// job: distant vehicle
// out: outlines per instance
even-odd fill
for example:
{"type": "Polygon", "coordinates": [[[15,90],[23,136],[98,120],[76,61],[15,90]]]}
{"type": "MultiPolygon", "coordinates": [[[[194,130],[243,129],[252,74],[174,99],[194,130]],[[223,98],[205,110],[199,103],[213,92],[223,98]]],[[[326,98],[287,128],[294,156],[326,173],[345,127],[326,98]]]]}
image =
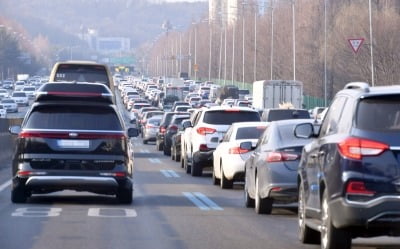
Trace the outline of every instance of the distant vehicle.
{"type": "Polygon", "coordinates": [[[14,99],[8,98],[6,98],[1,100],[0,104],[4,105],[3,106],[7,111],[7,113],[14,112],[18,112],[18,106],[14,99]]]}
{"type": "Polygon", "coordinates": [[[36,89],[35,87],[30,86],[26,86],[24,87],[23,87],[21,91],[24,92],[25,92],[29,99],[33,99],[35,95],[36,89]]]}
{"type": "Polygon", "coordinates": [[[16,81],[14,84],[14,91],[22,91],[22,90],[25,86],[25,82],[23,81],[16,81]]]}
{"type": "Polygon", "coordinates": [[[3,80],[2,87],[5,89],[13,89],[14,82],[11,80],[5,80],[4,82],[3,80]]]}
{"type": "Polygon", "coordinates": [[[6,118],[7,116],[7,110],[2,106],[4,105],[0,104],[0,118],[6,118]]]}
{"type": "Polygon", "coordinates": [[[303,108],[303,83],[299,81],[287,80],[263,80],[261,81],[257,81],[253,83],[253,107],[257,109],[279,108],[281,104],[285,103],[289,103],[295,108],[299,109],[303,108]]]}
{"type": "Polygon", "coordinates": [[[148,119],[143,123],[142,128],[142,138],[143,144],[147,144],[150,141],[156,141],[156,134],[158,130],[162,116],[160,115],[158,116],[154,116],[148,119]]]}
{"type": "Polygon", "coordinates": [[[9,97],[9,93],[8,90],[4,89],[0,89],[0,99],[7,98],[9,97]]]}
{"type": "Polygon", "coordinates": [[[262,113],[261,119],[264,121],[268,122],[281,120],[292,119],[309,119],[311,118],[310,114],[307,110],[303,109],[288,109],[273,108],[269,109],[265,109],[262,113]]]}
{"type": "Polygon", "coordinates": [[[108,66],[104,64],[100,64],[92,61],[67,61],[65,62],[58,62],[54,65],[50,75],[49,82],[81,82],[100,83],[104,84],[109,87],[114,94],[115,94],[113,78],[109,70],[108,66]]]}
{"type": "Polygon", "coordinates": [[[217,100],[216,100],[219,104],[223,102],[226,99],[238,99],[239,97],[239,89],[237,86],[231,85],[226,85],[218,89],[217,100]]]}
{"type": "Polygon", "coordinates": [[[26,93],[21,91],[14,91],[11,96],[10,98],[14,100],[18,105],[23,106],[28,106],[29,104],[29,99],[26,93]]]}
{"type": "Polygon", "coordinates": [[[239,99],[245,99],[245,96],[248,96],[250,93],[251,92],[247,89],[239,89],[239,99]]]}
{"type": "Polygon", "coordinates": [[[189,80],[189,76],[187,72],[179,72],[179,75],[178,75],[180,79],[185,80],[189,80]]]}

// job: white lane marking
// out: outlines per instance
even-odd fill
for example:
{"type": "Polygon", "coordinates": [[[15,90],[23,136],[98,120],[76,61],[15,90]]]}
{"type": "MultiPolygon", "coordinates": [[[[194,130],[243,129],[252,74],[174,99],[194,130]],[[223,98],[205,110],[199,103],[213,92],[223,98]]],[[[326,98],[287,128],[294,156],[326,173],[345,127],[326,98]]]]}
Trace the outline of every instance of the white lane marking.
{"type": "Polygon", "coordinates": [[[146,149],[140,149],[139,151],[142,153],[150,153],[150,151],[146,149]]]}
{"type": "Polygon", "coordinates": [[[178,178],[180,177],[177,173],[172,170],[160,170],[160,171],[165,177],[169,178],[173,177],[178,178]]]}
{"type": "Polygon", "coordinates": [[[150,158],[148,159],[151,163],[160,164],[161,164],[161,163],[160,159],[154,158],[150,158]]]}
{"type": "Polygon", "coordinates": [[[90,208],[88,211],[88,216],[95,217],[109,217],[113,218],[120,217],[137,217],[137,214],[135,210],[135,209],[114,208],[90,208]],[[123,215],[119,214],[122,213],[123,213],[123,215]]]}
{"type": "Polygon", "coordinates": [[[7,187],[11,185],[12,181],[10,180],[8,180],[8,181],[4,183],[1,185],[0,186],[0,192],[1,192],[7,188],[7,187]]]}
{"type": "Polygon", "coordinates": [[[199,208],[202,210],[210,210],[210,208],[208,207],[193,195],[192,193],[188,192],[183,192],[183,195],[186,197],[194,204],[199,208]]]}
{"type": "Polygon", "coordinates": [[[219,206],[214,202],[203,194],[199,192],[194,192],[193,194],[198,198],[208,205],[211,208],[215,210],[219,210],[220,211],[224,209],[219,206]]]}
{"type": "Polygon", "coordinates": [[[26,208],[17,208],[11,215],[15,217],[53,217],[60,216],[60,214],[62,210],[62,208],[58,208],[34,207],[28,207],[26,208]]]}

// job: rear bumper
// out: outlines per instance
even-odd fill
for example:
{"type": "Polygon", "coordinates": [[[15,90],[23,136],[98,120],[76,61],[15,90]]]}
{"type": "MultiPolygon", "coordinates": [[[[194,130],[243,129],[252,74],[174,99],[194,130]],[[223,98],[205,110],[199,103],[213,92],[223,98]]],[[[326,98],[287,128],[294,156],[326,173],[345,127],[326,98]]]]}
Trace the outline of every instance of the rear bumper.
{"type": "Polygon", "coordinates": [[[353,227],[357,227],[365,229],[377,228],[384,227],[383,232],[385,231],[389,234],[390,229],[400,230],[400,196],[384,196],[365,202],[358,202],[350,201],[344,198],[338,198],[331,201],[330,204],[332,216],[332,220],[335,227],[340,228],[353,227]]]}
{"type": "Polygon", "coordinates": [[[29,188],[46,187],[59,187],[69,189],[81,188],[84,186],[89,188],[91,187],[118,188],[118,182],[112,177],[90,177],[68,176],[31,176],[26,181],[25,186],[29,188]]]}
{"type": "Polygon", "coordinates": [[[209,151],[204,152],[202,151],[198,151],[193,154],[193,161],[197,164],[203,168],[206,167],[212,167],[213,165],[213,152],[216,150],[211,150],[209,151]]]}

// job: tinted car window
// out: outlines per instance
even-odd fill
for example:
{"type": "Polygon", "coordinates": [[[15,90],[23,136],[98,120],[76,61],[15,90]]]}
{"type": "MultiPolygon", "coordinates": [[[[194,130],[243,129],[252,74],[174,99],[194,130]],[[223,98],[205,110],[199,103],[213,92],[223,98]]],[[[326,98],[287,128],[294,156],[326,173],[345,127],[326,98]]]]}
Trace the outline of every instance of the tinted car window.
{"type": "Polygon", "coordinates": [[[265,126],[261,126],[259,127],[248,127],[238,128],[236,135],[236,139],[258,139],[263,133],[266,127],[265,126]]]}
{"type": "Polygon", "coordinates": [[[392,96],[394,97],[374,98],[361,100],[358,105],[356,121],[356,127],[360,129],[373,131],[384,132],[398,132],[400,129],[400,100],[399,96],[392,96]]]}
{"type": "Polygon", "coordinates": [[[306,110],[293,110],[289,109],[285,110],[284,109],[280,109],[278,110],[270,110],[268,114],[268,117],[266,121],[270,122],[273,121],[291,119],[306,119],[310,118],[310,115],[308,111],[306,110]]]}
{"type": "Polygon", "coordinates": [[[94,65],[80,65],[66,64],[64,65],[60,65],[55,75],[54,81],[66,81],[89,82],[94,82],[103,83],[110,86],[106,69],[104,66],[94,65]]]}
{"type": "Polygon", "coordinates": [[[207,112],[206,112],[203,120],[205,123],[219,125],[230,125],[234,122],[256,121],[260,121],[260,118],[258,113],[257,112],[235,111],[209,111],[207,112]]]}
{"type": "Polygon", "coordinates": [[[120,131],[122,129],[118,117],[113,109],[108,107],[99,108],[99,106],[82,106],[40,106],[33,110],[28,119],[24,127],[25,128],[45,129],[90,130],[116,130],[120,131]]]}
{"type": "Polygon", "coordinates": [[[24,92],[15,92],[11,95],[14,97],[26,97],[26,93],[24,92]]]}

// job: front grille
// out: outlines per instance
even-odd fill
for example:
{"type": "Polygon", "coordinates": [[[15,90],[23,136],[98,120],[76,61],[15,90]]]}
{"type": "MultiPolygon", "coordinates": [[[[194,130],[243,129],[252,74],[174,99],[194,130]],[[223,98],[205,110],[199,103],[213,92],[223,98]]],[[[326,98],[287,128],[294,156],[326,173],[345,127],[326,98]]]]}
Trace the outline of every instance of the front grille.
{"type": "Polygon", "coordinates": [[[58,160],[51,159],[47,160],[33,160],[29,163],[33,169],[40,170],[96,170],[113,170],[117,162],[115,161],[106,161],[104,160],[100,161],[94,160],[58,160]]]}

